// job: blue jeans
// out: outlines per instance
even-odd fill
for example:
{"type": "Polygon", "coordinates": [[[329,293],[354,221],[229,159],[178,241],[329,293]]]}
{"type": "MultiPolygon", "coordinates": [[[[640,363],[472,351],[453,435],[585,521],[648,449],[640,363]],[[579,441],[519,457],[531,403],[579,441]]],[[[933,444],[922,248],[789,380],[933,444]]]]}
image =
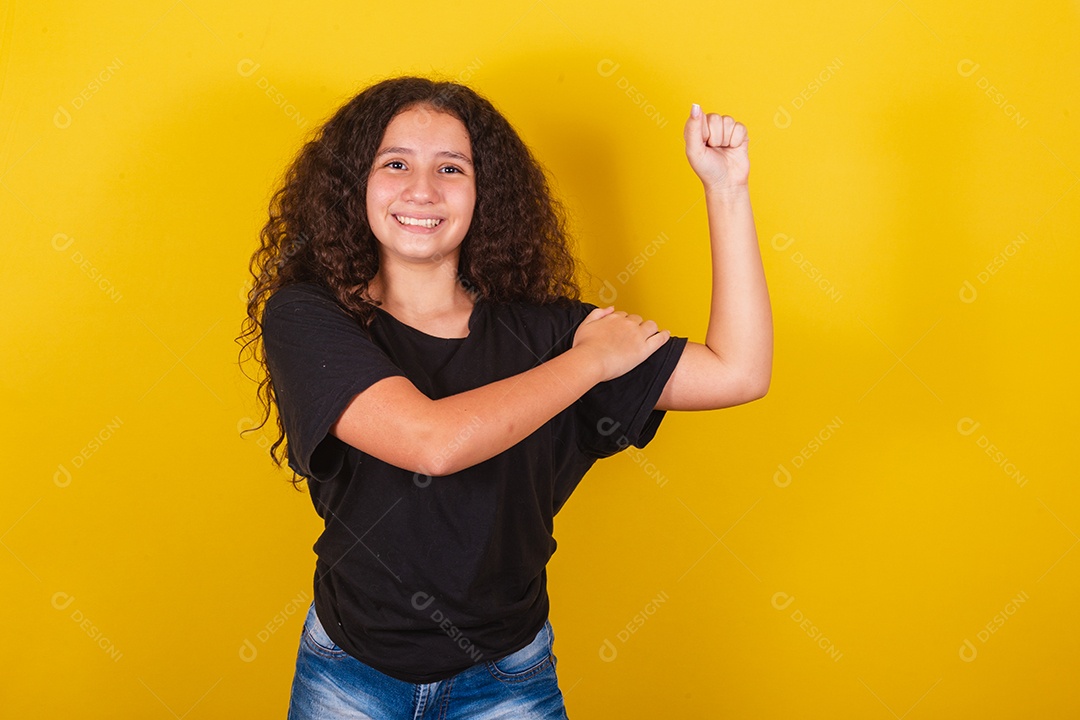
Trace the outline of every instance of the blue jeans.
{"type": "Polygon", "coordinates": [[[554,635],[548,620],[528,646],[497,660],[483,661],[445,680],[422,684],[413,684],[390,677],[350,656],[329,638],[317,616],[313,602],[309,609],[301,635],[288,713],[288,720],[327,720],[331,719],[370,720],[497,720],[501,719],[530,720],[568,719],[555,672],[557,660],[552,650],[554,635]]]}

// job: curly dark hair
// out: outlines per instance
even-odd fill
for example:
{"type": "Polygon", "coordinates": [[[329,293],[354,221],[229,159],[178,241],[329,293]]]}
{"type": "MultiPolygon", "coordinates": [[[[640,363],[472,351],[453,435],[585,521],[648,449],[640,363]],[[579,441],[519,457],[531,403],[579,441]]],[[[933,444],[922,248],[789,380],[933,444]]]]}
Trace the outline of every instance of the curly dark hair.
{"type": "MultiPolygon", "coordinates": [[[[389,122],[401,111],[420,106],[456,116],[467,128],[473,153],[476,200],[472,221],[459,249],[458,280],[471,295],[491,301],[540,304],[581,299],[565,208],[551,191],[545,170],[509,123],[489,101],[464,84],[407,75],[383,80],[361,91],[333,114],[301,148],[269,202],[269,218],[260,233],[261,243],[248,265],[255,280],[247,296],[247,314],[239,338],[242,369],[244,350],[255,343],[252,355],[263,371],[257,392],[265,413],[260,424],[241,431],[241,435],[264,427],[277,400],[266,363],[261,320],[266,300],[279,288],[299,282],[313,282],[330,290],[342,307],[366,329],[376,314],[367,287],[379,268],[379,246],[366,217],[366,191],[375,156],[389,122]]],[[[278,437],[268,451],[279,468],[286,453],[284,425],[277,411],[278,437]]],[[[294,472],[291,481],[298,491],[303,478],[294,472]]]]}

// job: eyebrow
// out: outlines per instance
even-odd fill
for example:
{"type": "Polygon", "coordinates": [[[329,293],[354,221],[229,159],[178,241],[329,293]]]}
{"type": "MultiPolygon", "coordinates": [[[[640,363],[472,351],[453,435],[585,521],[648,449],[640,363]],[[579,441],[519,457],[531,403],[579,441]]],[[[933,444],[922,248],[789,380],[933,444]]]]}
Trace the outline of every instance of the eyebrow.
{"type": "MultiPolygon", "coordinates": [[[[414,153],[412,149],[396,146],[392,146],[382,150],[376,155],[376,159],[387,154],[394,154],[413,155],[414,153]]],[[[446,150],[435,153],[437,156],[450,157],[461,161],[471,166],[473,165],[472,161],[466,156],[457,152],[446,150]]]]}

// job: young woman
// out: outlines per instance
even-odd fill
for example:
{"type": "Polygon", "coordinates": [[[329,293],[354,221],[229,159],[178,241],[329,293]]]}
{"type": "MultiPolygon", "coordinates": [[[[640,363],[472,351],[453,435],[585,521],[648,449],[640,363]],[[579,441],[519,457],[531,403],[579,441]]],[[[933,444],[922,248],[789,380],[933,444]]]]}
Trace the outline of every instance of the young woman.
{"type": "Polygon", "coordinates": [[[548,188],[545,172],[505,118],[485,99],[463,85],[405,76],[376,83],[345,104],[302,149],[275,195],[251,268],[255,276],[244,333],[267,372],[258,389],[268,417],[275,404],[279,432],[272,459],[284,441],[294,484],[304,478],[325,528],[315,544],[314,600],[303,625],[289,710],[289,718],[565,718],[556,672],[544,567],[554,551],[553,518],[595,460],[651,441],[666,411],[723,408],[761,398],[770,384],[772,347],[771,313],[749,200],[747,138],[744,125],[694,106],[684,128],[687,158],[704,186],[712,254],[712,303],[705,345],[677,337],[636,315],[580,301],[563,209],[548,188]]]}

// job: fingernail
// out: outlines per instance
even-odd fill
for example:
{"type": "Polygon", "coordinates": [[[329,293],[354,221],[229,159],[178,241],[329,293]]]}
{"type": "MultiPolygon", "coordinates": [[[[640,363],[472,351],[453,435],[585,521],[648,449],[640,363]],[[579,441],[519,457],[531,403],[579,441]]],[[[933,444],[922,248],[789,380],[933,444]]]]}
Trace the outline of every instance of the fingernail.
{"type": "Polygon", "coordinates": [[[701,112],[701,108],[698,104],[694,103],[691,110],[691,116],[695,118],[700,116],[701,112]]]}

